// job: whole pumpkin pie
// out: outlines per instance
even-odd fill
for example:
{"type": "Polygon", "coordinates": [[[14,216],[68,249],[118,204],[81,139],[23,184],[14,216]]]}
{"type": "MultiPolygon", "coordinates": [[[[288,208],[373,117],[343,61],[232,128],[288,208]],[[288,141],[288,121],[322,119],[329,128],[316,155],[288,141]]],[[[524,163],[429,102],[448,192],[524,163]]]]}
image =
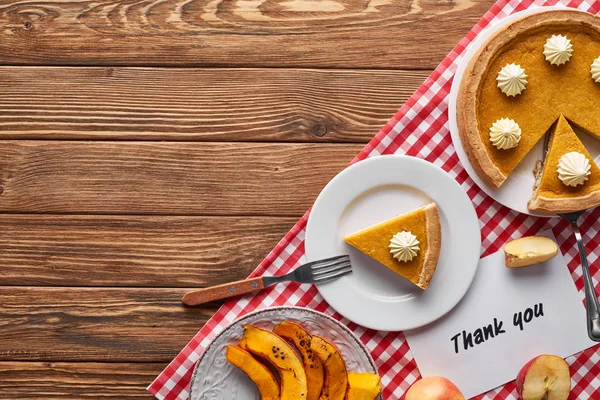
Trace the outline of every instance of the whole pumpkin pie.
{"type": "Polygon", "coordinates": [[[438,209],[436,203],[431,203],[418,209],[348,235],[344,239],[347,243],[376,260],[401,276],[407,279],[422,289],[426,289],[435,271],[439,256],[441,244],[441,227],[438,209]]]}
{"type": "Polygon", "coordinates": [[[483,181],[492,188],[499,188],[532,147],[538,142],[561,115],[596,137],[600,137],[600,85],[590,72],[590,67],[600,56],[600,17],[578,11],[560,10],[544,12],[525,17],[508,25],[494,34],[473,57],[467,67],[459,89],[457,101],[457,122],[462,144],[472,165],[483,181]],[[498,122],[520,134],[520,140],[511,147],[500,148],[491,141],[491,133],[498,122]],[[563,47],[571,53],[567,60],[553,60],[551,50],[563,47]],[[503,82],[508,86],[498,87],[503,82]]]}
{"type": "Polygon", "coordinates": [[[594,207],[600,204],[600,170],[565,118],[560,116],[550,140],[548,150],[543,165],[538,165],[536,184],[533,195],[528,205],[529,210],[551,213],[566,213],[594,207]]]}

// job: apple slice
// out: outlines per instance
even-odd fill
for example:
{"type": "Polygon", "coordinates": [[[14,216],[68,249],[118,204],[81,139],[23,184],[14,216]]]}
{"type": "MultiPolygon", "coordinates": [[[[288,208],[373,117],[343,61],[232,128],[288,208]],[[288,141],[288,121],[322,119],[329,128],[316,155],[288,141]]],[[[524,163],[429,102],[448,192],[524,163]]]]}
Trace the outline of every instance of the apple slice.
{"type": "Polygon", "coordinates": [[[527,266],[540,263],[552,259],[558,253],[558,247],[555,241],[545,236],[527,236],[507,242],[504,247],[506,266],[511,268],[527,266]]]}
{"type": "Polygon", "coordinates": [[[431,377],[426,377],[417,381],[411,386],[406,394],[405,400],[465,400],[465,398],[457,387],[452,382],[445,378],[436,376],[431,377]]]}
{"type": "Polygon", "coordinates": [[[540,355],[530,361],[522,368],[518,374],[516,382],[517,390],[523,400],[567,400],[569,396],[571,383],[569,367],[565,360],[560,357],[553,355],[540,355]]]}

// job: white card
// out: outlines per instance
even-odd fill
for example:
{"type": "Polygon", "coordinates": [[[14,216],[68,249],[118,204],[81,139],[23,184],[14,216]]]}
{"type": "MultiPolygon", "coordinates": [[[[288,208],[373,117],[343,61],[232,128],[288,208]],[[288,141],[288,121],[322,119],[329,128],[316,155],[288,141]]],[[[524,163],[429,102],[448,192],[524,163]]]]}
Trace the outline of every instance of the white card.
{"type": "MultiPolygon", "coordinates": [[[[405,332],[406,338],[422,376],[443,376],[454,382],[468,399],[513,380],[523,365],[539,354],[554,354],[565,358],[595,345],[587,336],[585,308],[582,302],[583,296],[577,290],[561,253],[548,262],[528,267],[510,269],[505,266],[504,254],[502,250],[481,260],[471,287],[461,302],[445,317],[425,327],[405,332]],[[522,330],[519,325],[519,312],[521,312],[522,330]]],[[[544,232],[546,236],[554,238],[550,232],[544,232]]]]}

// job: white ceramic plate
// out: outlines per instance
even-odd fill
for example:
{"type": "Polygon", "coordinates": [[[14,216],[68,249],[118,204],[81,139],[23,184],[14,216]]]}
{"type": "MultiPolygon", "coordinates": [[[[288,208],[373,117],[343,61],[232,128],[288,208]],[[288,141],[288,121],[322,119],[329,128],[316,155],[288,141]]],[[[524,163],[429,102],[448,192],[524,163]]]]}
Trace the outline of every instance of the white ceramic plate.
{"type": "Polygon", "coordinates": [[[474,276],[480,255],[481,242],[479,224],[471,201],[455,180],[439,168],[423,160],[406,156],[387,155],[368,159],[353,165],[340,173],[325,187],[314,204],[308,221],[305,246],[307,259],[311,261],[341,254],[350,254],[353,269],[352,273],[330,283],[319,285],[318,289],[327,302],[342,315],[360,325],[382,331],[397,331],[420,327],[441,317],[455,306],[466,292],[474,276]],[[434,200],[439,207],[442,229],[442,247],[435,274],[428,289],[424,291],[343,241],[345,235],[417,208],[434,200]]]}
{"type": "MultiPolygon", "coordinates": [[[[464,57],[458,67],[453,81],[449,98],[448,110],[449,114],[449,126],[453,143],[462,164],[470,176],[481,189],[495,200],[507,207],[525,214],[541,216],[548,216],[543,214],[528,211],[527,204],[531,196],[535,179],[533,172],[536,161],[542,157],[543,147],[543,140],[540,140],[509,176],[503,185],[498,189],[493,189],[486,185],[473,168],[462,146],[456,120],[456,104],[459,87],[467,65],[477,51],[496,31],[519,18],[536,13],[560,9],[565,9],[565,7],[557,6],[553,7],[543,7],[530,9],[513,14],[492,25],[478,35],[476,40],[470,44],[464,57]]],[[[576,133],[598,165],[600,162],[600,141],[597,140],[575,128],[576,133]]]]}
{"type": "Polygon", "coordinates": [[[227,344],[237,344],[243,335],[243,325],[250,324],[269,330],[284,320],[292,320],[300,323],[312,334],[320,335],[332,341],[341,352],[346,363],[348,371],[377,373],[374,361],[367,350],[356,336],[344,325],[324,314],[312,310],[296,307],[274,307],[248,314],[235,321],[215,338],[205,351],[196,365],[191,382],[191,391],[190,400],[260,400],[259,392],[255,385],[241,370],[227,362],[225,355],[227,344]]]}

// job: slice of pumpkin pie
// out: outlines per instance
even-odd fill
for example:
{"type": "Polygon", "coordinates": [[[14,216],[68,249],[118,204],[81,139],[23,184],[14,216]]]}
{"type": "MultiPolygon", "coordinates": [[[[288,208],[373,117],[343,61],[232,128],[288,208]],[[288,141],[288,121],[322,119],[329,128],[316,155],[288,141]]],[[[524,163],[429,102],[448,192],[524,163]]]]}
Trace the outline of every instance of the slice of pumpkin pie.
{"type": "Polygon", "coordinates": [[[441,246],[441,227],[438,209],[436,203],[431,203],[418,209],[364,229],[343,238],[347,243],[384,265],[422,289],[427,289],[436,268],[441,246]]]}
{"type": "Polygon", "coordinates": [[[561,114],[551,136],[548,150],[542,168],[540,164],[536,170],[537,177],[533,195],[528,204],[528,208],[533,211],[549,213],[567,213],[595,207],[600,205],[600,170],[565,118],[561,114]]]}

